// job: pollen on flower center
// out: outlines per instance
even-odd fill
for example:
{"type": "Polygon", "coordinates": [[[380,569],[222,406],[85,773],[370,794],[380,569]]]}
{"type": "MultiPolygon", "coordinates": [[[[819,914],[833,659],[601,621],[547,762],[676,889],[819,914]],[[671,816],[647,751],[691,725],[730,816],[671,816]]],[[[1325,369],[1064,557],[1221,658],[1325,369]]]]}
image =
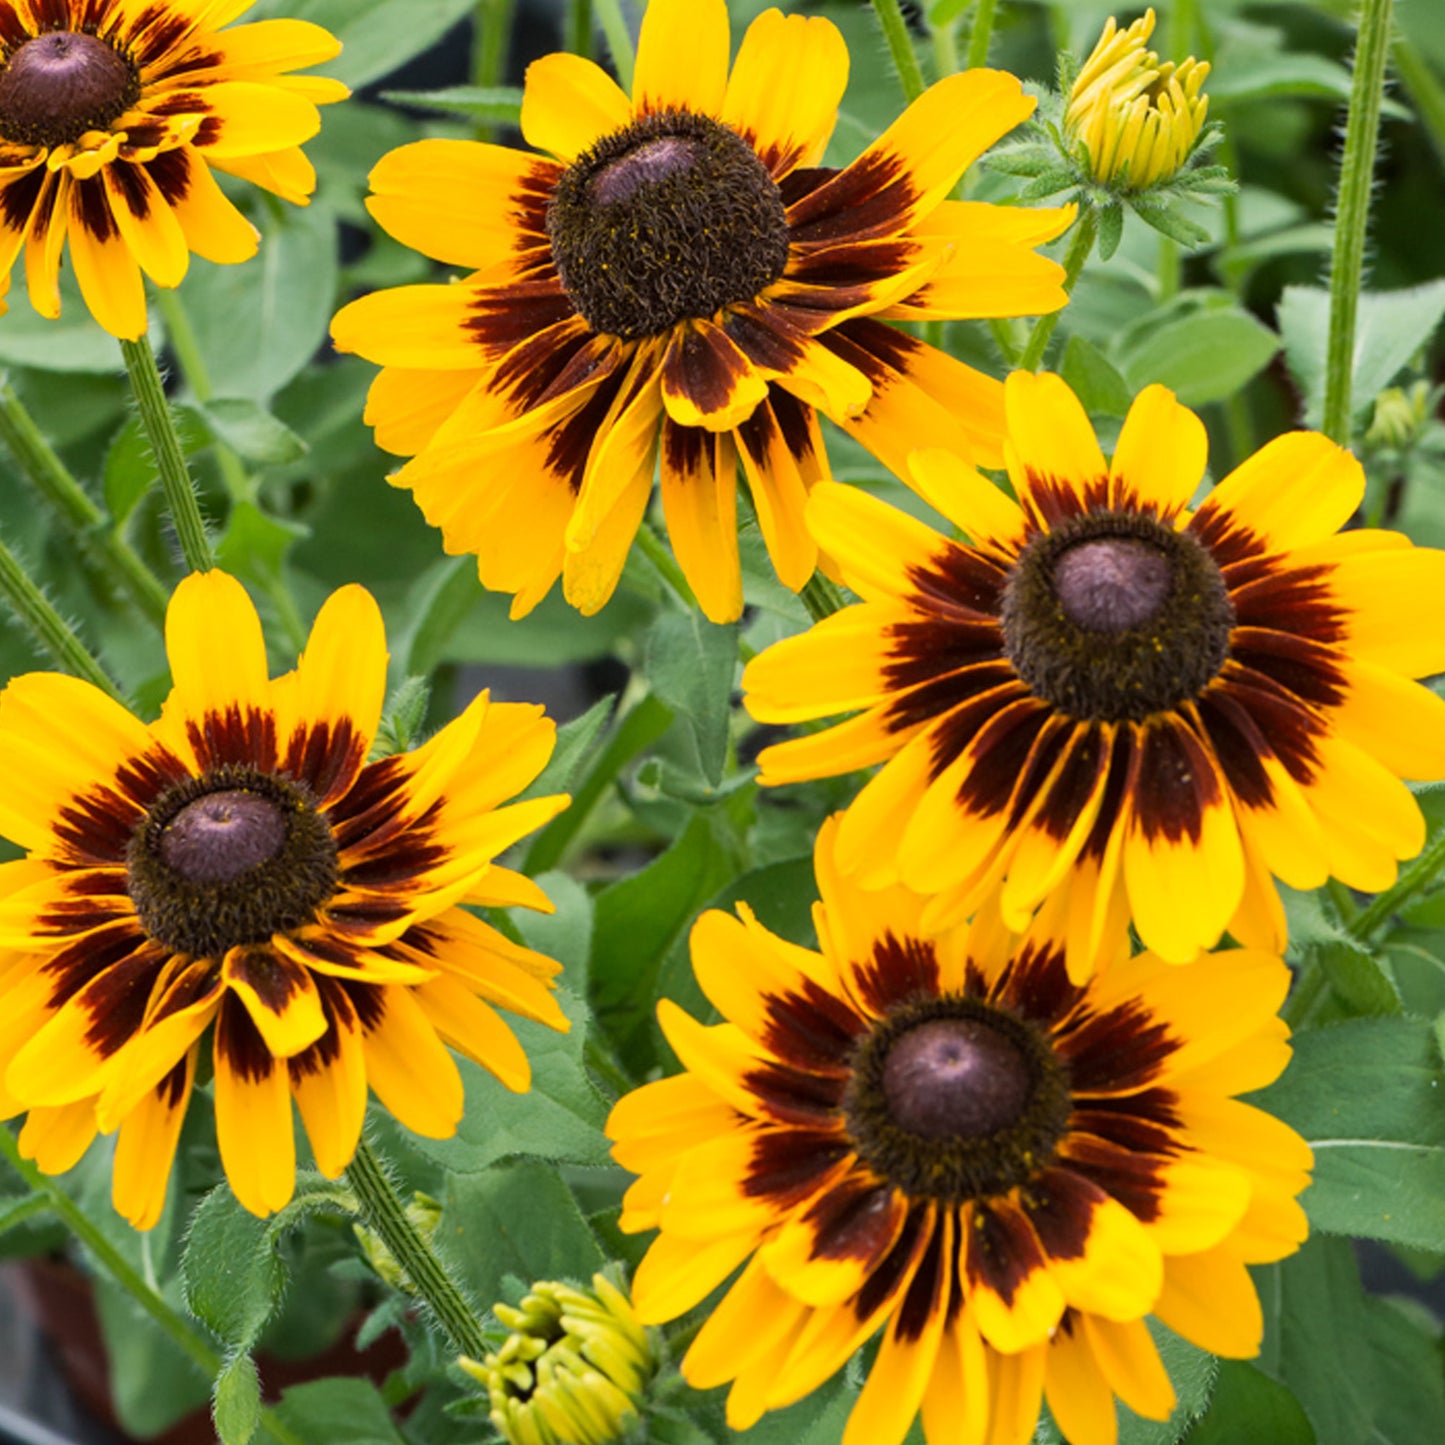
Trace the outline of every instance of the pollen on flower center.
{"type": "Polygon", "coordinates": [[[0,71],[0,136],[9,141],[38,146],[56,146],[72,142],[89,130],[104,129],[139,99],[139,78],[132,64],[111,46],[90,33],[55,30],[25,41],[8,57],[0,71]]]}
{"type": "Polygon", "coordinates": [[[1019,557],[1005,587],[1000,615],[1007,656],[1034,694],[1078,720],[1134,721],[1174,708],[1198,695],[1218,674],[1228,656],[1235,612],[1218,565],[1204,545],[1147,515],[1124,511],[1099,511],[1083,515],[1033,539],[1019,557]]]}
{"type": "Polygon", "coordinates": [[[237,945],[260,943],[313,920],[317,909],[336,889],[337,847],[329,825],[317,811],[308,790],[291,780],[232,764],[169,789],[152,806],[132,836],[127,854],[128,890],[147,934],[171,949],[197,956],[220,957],[237,945]]]}
{"type": "Polygon", "coordinates": [[[562,174],[548,210],[547,228],[561,281],[574,305],[594,331],[631,340],[663,334],[682,320],[713,317],[723,307],[749,300],[782,275],[788,256],[788,233],[781,193],[757,155],[737,133],[710,118],[681,110],[656,113],[602,139],[562,174]]]}
{"type": "Polygon", "coordinates": [[[1049,1158],[1065,1132],[1072,1105],[1066,1072],[1045,1033],[1009,1012],[968,999],[947,996],[922,999],[899,1009],[878,1025],[857,1049],[844,1103],[849,1138],[870,1168],[909,1196],[956,1201],[1000,1195],[1030,1177],[1049,1158]]]}
{"type": "Polygon", "coordinates": [[[902,1129],[928,1139],[991,1135],[1016,1122],[1026,1108],[1033,1087],[1026,1060],[1015,1041],[978,1019],[938,1019],[919,1025],[898,1039],[889,1049],[882,1075],[883,1092],[893,1121],[902,1129]]]}

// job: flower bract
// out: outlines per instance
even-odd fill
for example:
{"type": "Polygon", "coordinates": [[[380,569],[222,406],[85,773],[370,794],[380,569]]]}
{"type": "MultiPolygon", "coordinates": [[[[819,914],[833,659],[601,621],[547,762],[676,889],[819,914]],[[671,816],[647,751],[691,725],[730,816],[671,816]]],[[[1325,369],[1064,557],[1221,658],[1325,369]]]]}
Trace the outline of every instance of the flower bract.
{"type": "Polygon", "coordinates": [[[99,1131],[117,1132],[112,1192],[118,1211],[142,1229],[158,1220],[180,1129],[207,1041],[221,1160],[237,1199],[263,1216],[286,1205],[295,1186],[294,1099],[320,1171],[335,1178],[354,1155],[370,1090],[406,1127],[433,1138],[452,1135],[462,1114],[462,1081],[446,1044],[471,1057],[516,1091],[529,1087],[529,1060],[494,1006],[565,1030],[550,984],[560,965],[511,941],[460,904],[551,906],[535,884],[491,860],[566,806],[565,795],[505,803],[534,780],[552,753],[555,729],[539,707],[476,700],[421,748],[369,761],[385,690],[386,646],[378,607],[361,587],[342,588],[322,608],[297,669],[271,680],[258,617],[239,582],[216,570],[186,578],[173,596],[165,629],[174,685],[158,721],[148,726],[88,683],[55,673],[16,677],[0,696],[0,832],[27,853],[0,870],[0,1114],[28,1111],[20,1148],[48,1173],[71,1168],[99,1131]]]}
{"type": "Polygon", "coordinates": [[[851,805],[839,834],[840,866],[873,885],[896,880],[937,897],[933,913],[966,916],[995,894],[1011,929],[1036,924],[1064,942],[1076,978],[1124,946],[1130,917],[1145,945],[1172,962],[1187,962],[1228,930],[1250,946],[1283,947],[1285,919],[1273,879],[1311,890],[1333,875],[1355,889],[1381,891],[1425,842],[1423,816],[1401,779],[1445,774],[1445,701],[1413,680],[1445,669],[1445,555],[1387,530],[1343,528],[1361,503],[1365,477],[1356,459],[1318,433],[1292,432],[1267,443],[1189,509],[1205,471],[1207,440],[1200,421],[1158,385],[1138,395],[1107,463],[1081,405],[1058,377],[1015,372],[1006,383],[1008,471],[1018,502],[946,453],[923,451],[913,458],[914,481],[971,540],[952,540],[861,492],[834,484],[814,495],[808,523],[863,601],[763,653],[744,672],[748,708],[761,721],[794,722],[857,710],[837,726],[763,751],[763,781],[778,784],[885,763],[851,805]]]}
{"type": "Polygon", "coordinates": [[[940,81],[844,170],[820,166],[847,78],[848,52],[831,21],[768,10],[749,27],[730,73],[727,8],[722,0],[653,0],[644,16],[631,98],[591,61],[556,53],[528,69],[521,119],[524,137],[548,156],[461,141],[427,140],[392,151],[372,172],[371,214],[396,240],[470,273],[456,284],[393,288],[351,302],[332,323],[336,346],[382,364],[366,410],[383,449],[414,458],[396,473],[451,551],[475,553],[484,586],[514,594],[513,615],[529,612],[560,576],[567,601],[592,614],[612,595],[660,469],[662,505],[674,551],[707,616],[731,621],[742,608],[736,493],[740,465],[777,576],[796,591],[812,576],[819,554],[802,521],[807,490],[829,474],[816,414],[822,411],[895,466],[925,437],[996,462],[1002,422],[999,384],[887,322],[1041,314],[1064,305],[1061,268],[1032,249],[1065,229],[1074,209],[1028,210],[945,199],[966,166],[1034,109],[1013,76],[979,69],[940,81]]]}
{"type": "Polygon", "coordinates": [[[1288,1256],[1307,1234],[1296,1196],[1308,1181],[1311,1151],[1290,1128],[1233,1096],[1272,1081],[1289,1058],[1288,1029],[1276,1015],[1290,978],[1277,956],[1241,949],[1174,969],[1147,952],[1082,985],[1070,982],[1060,948],[1017,943],[992,919],[942,930],[925,927],[922,899],[901,887],[865,891],[835,872],[832,822],[818,840],[817,951],[784,942],[740,906],[739,917],[709,911],[695,925],[690,946],[698,984],[725,1021],[706,1027],[664,1000],[658,1018],[685,1071],[624,1096],[607,1125],[618,1161],[640,1176],[624,1199],[623,1230],[660,1229],[634,1279],[633,1301],[644,1322],[663,1322],[693,1307],[741,1268],[683,1358],[684,1377],[703,1388],[731,1382],[727,1421],[737,1430],[815,1390],[872,1337],[881,1341],[843,1436],[844,1445],[899,1445],[919,1411],[929,1445],[1022,1445],[1033,1437],[1042,1395],[1072,1445],[1114,1445],[1116,1395],[1144,1417],[1167,1418],[1175,1399],[1145,1318],[1150,1314],[1204,1349],[1235,1358],[1257,1353],[1264,1323],[1246,1265],[1288,1256]]]}
{"type": "Polygon", "coordinates": [[[221,191],[212,170],[236,175],[297,204],[305,204],[315,186],[314,169],[298,147],[319,130],[318,105],[344,99],[348,89],[336,80],[288,73],[328,60],[341,50],[333,35],[309,22],[277,18],[226,29],[254,0],[0,0],[0,274],[7,278],[22,250],[31,303],[43,317],[60,315],[59,270],[65,244],[83,297],[98,322],[118,338],[137,340],[147,329],[142,272],[160,287],[176,287],[187,272],[191,252],[222,264],[244,261],[257,251],[258,233],[221,191]]]}

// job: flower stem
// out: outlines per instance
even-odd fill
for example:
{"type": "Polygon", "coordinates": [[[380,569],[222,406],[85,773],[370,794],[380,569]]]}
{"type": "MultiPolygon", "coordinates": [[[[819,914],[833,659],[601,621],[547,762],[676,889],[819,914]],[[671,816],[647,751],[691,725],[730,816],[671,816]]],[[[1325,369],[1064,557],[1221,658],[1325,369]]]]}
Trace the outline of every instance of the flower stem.
{"type": "Polygon", "coordinates": [[[639,526],[636,538],[639,548],[661,575],[685,610],[695,610],[698,606],[695,596],[679,564],[648,521],[643,520],[639,526]]]}
{"type": "Polygon", "coordinates": [[[1322,431],[1339,445],[1348,445],[1351,440],[1353,361],[1359,292],[1362,284],[1371,190],[1394,0],[1362,0],[1352,85],[1337,198],[1330,280],[1330,315],[1326,362],[1322,431]]]}
{"type": "Polygon", "coordinates": [[[632,35],[622,11],[620,0],[594,0],[597,16],[604,33],[618,79],[624,91],[631,91],[635,61],[635,49],[632,35]]]}
{"type": "Polygon", "coordinates": [[[898,0],[872,0],[872,4],[881,26],[907,101],[911,103],[923,93],[926,83],[898,0]]]}
{"type": "Polygon", "coordinates": [[[994,25],[995,11],[995,0],[977,0],[970,36],[966,62],[967,68],[972,69],[986,65],[994,25]]]}
{"type": "Polygon", "coordinates": [[[590,58],[592,41],[592,11],[591,0],[567,0],[563,37],[563,49],[585,58],[590,58]]]}
{"type": "MultiPolygon", "coordinates": [[[[473,84],[485,88],[498,85],[504,80],[516,0],[478,0],[475,16],[475,37],[473,49],[473,84]]],[[[478,140],[489,141],[494,138],[496,127],[490,122],[482,122],[476,128],[478,140]]]]}
{"type": "Polygon", "coordinates": [[[841,610],[847,605],[841,591],[819,571],[815,572],[802,589],[799,595],[814,622],[819,622],[841,610]]]}
{"type": "Polygon", "coordinates": [[[366,1222],[382,1239],[416,1291],[422,1296],[458,1351],[479,1360],[488,1348],[479,1320],[431,1248],[406,1216],[405,1209],[379,1157],[364,1138],[346,1172],[346,1179],[355,1194],[366,1222]]]}
{"type": "Polygon", "coordinates": [[[1347,932],[1361,940],[1366,940],[1406,902],[1427,887],[1445,867],[1445,829],[1418,857],[1400,873],[1394,885],[1376,897],[1347,923],[1347,932]]]}
{"type": "Polygon", "coordinates": [[[167,590],[76,480],[42,434],[8,380],[0,379],[0,438],[12,453],[23,473],[80,543],[92,549],[149,620],[162,626],[167,604],[167,590]]]}
{"type": "MultiPolygon", "coordinates": [[[[1064,262],[1065,270],[1064,289],[1071,294],[1093,246],[1097,233],[1097,215],[1092,207],[1086,207],[1076,224],[1071,243],[1064,262]]],[[[1057,311],[1049,315],[1040,317],[1035,324],[1018,365],[1020,369],[1032,371],[1038,369],[1061,313],[1057,311]]]]}
{"type": "Polygon", "coordinates": [[[154,354],[147,337],[120,343],[145,432],[150,442],[186,565],[193,571],[207,571],[216,566],[193,481],[189,473],[154,354]]]}
{"type": "Polygon", "coordinates": [[[123,700],[119,690],[89,650],[82,644],[74,631],[45,596],[4,542],[0,540],[0,592],[24,625],[30,629],[42,647],[62,670],[90,682],[118,701],[123,700]]]}

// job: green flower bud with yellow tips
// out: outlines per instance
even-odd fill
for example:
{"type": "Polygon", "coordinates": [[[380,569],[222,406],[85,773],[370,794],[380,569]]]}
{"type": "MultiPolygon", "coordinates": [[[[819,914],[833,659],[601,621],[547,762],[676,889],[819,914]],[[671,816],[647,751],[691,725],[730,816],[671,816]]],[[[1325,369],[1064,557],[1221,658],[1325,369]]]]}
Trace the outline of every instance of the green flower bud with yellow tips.
{"type": "Polygon", "coordinates": [[[589,1290],[551,1281],[537,1283],[516,1308],[499,1302],[493,1312],[510,1333],[500,1348],[480,1362],[462,1357],[459,1366],[488,1390],[491,1423],[511,1445],[609,1445],[624,1438],[640,1418],[640,1404],[657,1367],[655,1352],[626,1295],[602,1274],[596,1274],[589,1290]]]}
{"type": "Polygon", "coordinates": [[[1143,191],[1177,175],[1197,147],[1207,117],[1208,99],[1201,91],[1211,66],[1190,57],[1179,65],[1163,60],[1145,45],[1156,25],[1153,8],[1123,31],[1112,17],[1071,87],[1064,118],[1064,132],[1071,141],[1084,145],[1095,181],[1129,191],[1143,191]]]}

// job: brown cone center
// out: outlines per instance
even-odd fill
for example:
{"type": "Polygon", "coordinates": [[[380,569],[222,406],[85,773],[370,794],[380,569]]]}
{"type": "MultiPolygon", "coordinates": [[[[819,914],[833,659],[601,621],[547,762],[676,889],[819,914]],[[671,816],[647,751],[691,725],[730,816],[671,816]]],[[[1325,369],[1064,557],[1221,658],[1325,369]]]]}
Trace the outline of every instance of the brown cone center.
{"type": "Polygon", "coordinates": [[[1065,616],[1076,625],[1094,632],[1118,633],[1143,625],[1156,615],[1168,597],[1173,579],[1169,557],[1145,541],[1127,537],[1106,537],[1077,543],[1062,554],[1054,564],[1054,590],[1065,616]]]}
{"type": "Polygon", "coordinates": [[[58,30],[24,41],[0,70],[0,136],[23,143],[55,146],[76,140],[88,130],[104,128],[131,105],[139,92],[135,73],[125,58],[105,42],[87,33],[58,30]]]}
{"type": "Polygon", "coordinates": [[[192,884],[225,883],[278,855],[286,841],[286,823],[276,803],[243,789],[208,793],[182,807],[165,829],[159,846],[163,862],[192,884]]]}
{"type": "Polygon", "coordinates": [[[696,142],[685,136],[661,136],[639,146],[619,159],[608,164],[593,177],[588,186],[589,197],[595,204],[610,205],[629,200],[643,187],[656,184],[668,177],[689,170],[697,161],[701,149],[696,142]]]}
{"type": "Polygon", "coordinates": [[[914,1135],[933,1140],[992,1135],[1015,1124],[1029,1106],[1033,1082],[1027,1060],[1015,1041],[986,1023],[968,1018],[946,1018],[923,1023],[899,1037],[889,1050],[882,1074],[883,1092],[892,1123],[914,1135]]]}

